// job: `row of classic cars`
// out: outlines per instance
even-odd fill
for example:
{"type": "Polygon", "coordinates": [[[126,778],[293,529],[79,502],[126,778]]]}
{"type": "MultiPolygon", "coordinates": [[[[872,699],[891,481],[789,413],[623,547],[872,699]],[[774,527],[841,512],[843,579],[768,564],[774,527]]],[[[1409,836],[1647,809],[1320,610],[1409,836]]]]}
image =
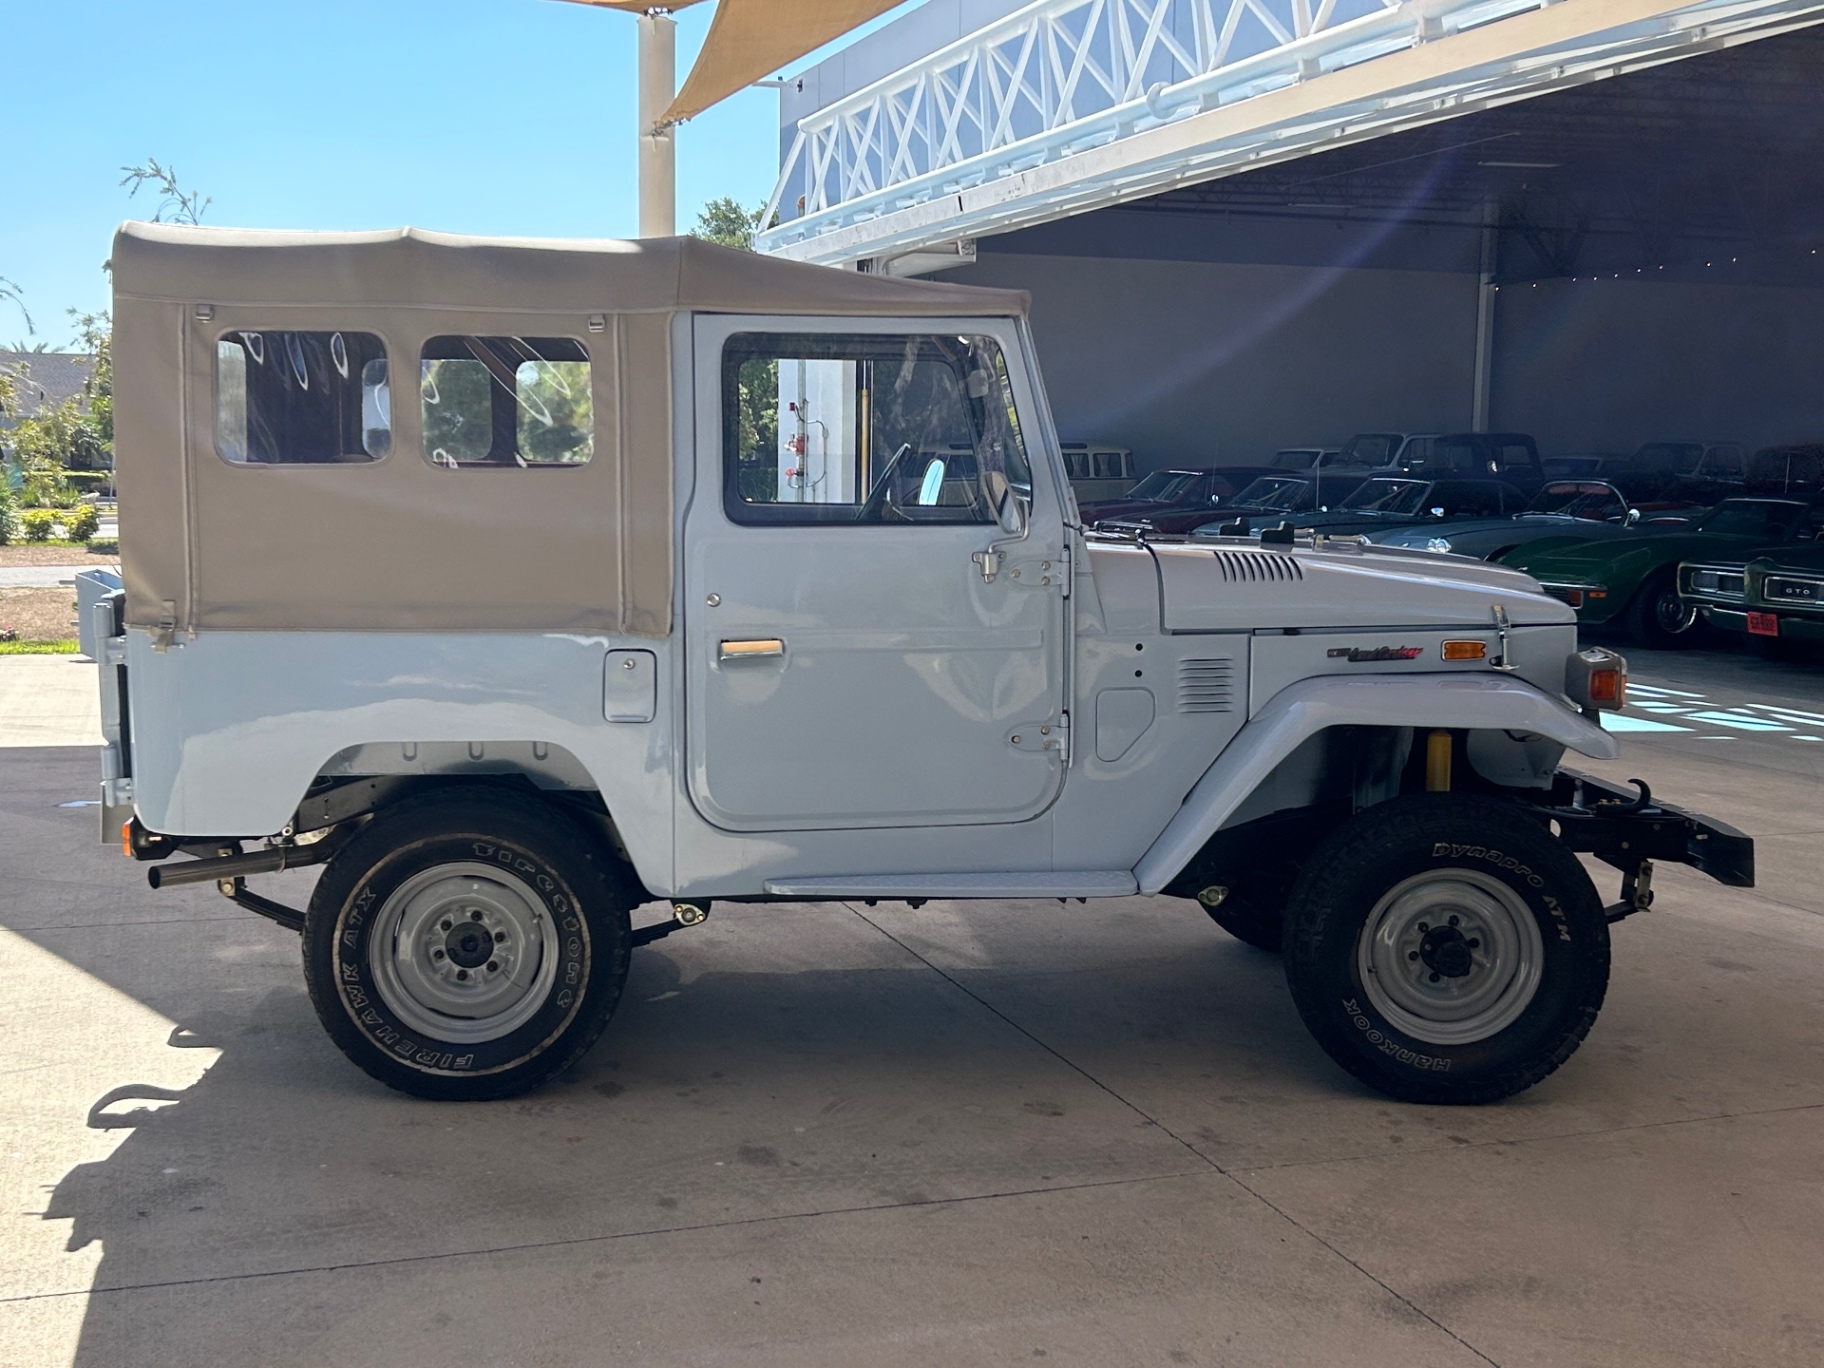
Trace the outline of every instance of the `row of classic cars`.
{"type": "Polygon", "coordinates": [[[1770,447],[1749,455],[1724,443],[1649,442],[1629,463],[1607,458],[1538,458],[1536,448],[1510,434],[1465,434],[1384,445],[1385,467],[1364,469],[1328,451],[1289,449],[1275,466],[1155,472],[1118,501],[1083,505],[1085,523],[1111,535],[1209,538],[1272,529],[1324,537],[1356,536],[1380,545],[1502,562],[1529,573],[1591,626],[1618,626],[1644,645],[1692,644],[1700,624],[1746,635],[1773,654],[1796,654],[1824,636],[1824,445],[1770,447]],[[1561,459],[1604,461],[1574,478],[1549,479],[1545,473],[1561,459]]]}

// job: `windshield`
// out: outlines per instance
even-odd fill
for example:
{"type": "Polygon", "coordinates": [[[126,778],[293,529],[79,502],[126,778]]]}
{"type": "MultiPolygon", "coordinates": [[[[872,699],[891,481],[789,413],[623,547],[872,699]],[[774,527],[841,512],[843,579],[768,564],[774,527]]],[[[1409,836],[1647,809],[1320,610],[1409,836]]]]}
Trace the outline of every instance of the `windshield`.
{"type": "Polygon", "coordinates": [[[1806,504],[1784,501],[1740,499],[1731,499],[1725,501],[1692,524],[1693,529],[1716,534],[1774,540],[1786,537],[1807,511],[1806,504]]]}
{"type": "Polygon", "coordinates": [[[1132,488],[1125,497],[1133,500],[1164,502],[1179,497],[1197,478],[1196,473],[1179,471],[1158,471],[1148,475],[1132,488]]]}
{"type": "Polygon", "coordinates": [[[1553,515],[1596,520],[1626,517],[1627,503],[1613,487],[1601,482],[1560,482],[1547,485],[1531,502],[1524,511],[1527,515],[1553,515]]]}
{"type": "Polygon", "coordinates": [[[1640,447],[1634,455],[1634,464],[1647,470],[1680,475],[1689,475],[1696,471],[1704,452],[1702,443],[1650,442],[1640,447]]]}
{"type": "Polygon", "coordinates": [[[1317,449],[1289,449],[1276,452],[1272,463],[1276,468],[1294,470],[1309,469],[1317,463],[1320,453],[1317,449]]]}
{"type": "Polygon", "coordinates": [[[1254,481],[1239,493],[1232,502],[1239,506],[1278,509],[1290,511],[1298,507],[1300,498],[1309,488],[1309,481],[1295,478],[1262,477],[1254,481]]]}
{"type": "Polygon", "coordinates": [[[1431,486],[1429,482],[1415,480],[1373,479],[1366,482],[1336,506],[1344,510],[1388,513],[1411,514],[1419,511],[1431,486]]]}
{"type": "Polygon", "coordinates": [[[1339,464],[1377,466],[1389,464],[1401,439],[1396,434],[1370,433],[1354,435],[1342,448],[1339,464]]]}

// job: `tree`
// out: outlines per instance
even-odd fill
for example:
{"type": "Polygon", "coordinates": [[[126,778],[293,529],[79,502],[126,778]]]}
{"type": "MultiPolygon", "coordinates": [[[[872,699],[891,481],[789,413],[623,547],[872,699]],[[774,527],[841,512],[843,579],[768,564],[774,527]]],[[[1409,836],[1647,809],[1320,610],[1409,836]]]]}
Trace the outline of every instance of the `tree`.
{"type": "Polygon", "coordinates": [[[162,166],[156,158],[148,158],[146,165],[124,166],[120,168],[125,174],[119,185],[129,188],[129,198],[135,197],[141,188],[150,186],[160,194],[160,200],[152,221],[197,225],[213,199],[194,191],[185,191],[179,183],[174,167],[162,166]]]}
{"type": "Polygon", "coordinates": [[[80,348],[92,358],[91,370],[83,385],[83,400],[87,410],[86,422],[94,431],[94,442],[104,458],[95,464],[112,468],[114,435],[112,404],[111,319],[107,311],[84,314],[73,308],[68,311],[75,325],[80,348]]]}
{"type": "Polygon", "coordinates": [[[759,228],[764,206],[751,210],[744,209],[733,197],[719,197],[708,202],[699,213],[697,223],[690,235],[708,241],[745,250],[752,250],[754,235],[759,228]]]}
{"type": "Polygon", "coordinates": [[[10,302],[16,306],[25,318],[28,334],[36,332],[29,312],[23,304],[21,287],[4,277],[0,277],[0,302],[10,302]]]}

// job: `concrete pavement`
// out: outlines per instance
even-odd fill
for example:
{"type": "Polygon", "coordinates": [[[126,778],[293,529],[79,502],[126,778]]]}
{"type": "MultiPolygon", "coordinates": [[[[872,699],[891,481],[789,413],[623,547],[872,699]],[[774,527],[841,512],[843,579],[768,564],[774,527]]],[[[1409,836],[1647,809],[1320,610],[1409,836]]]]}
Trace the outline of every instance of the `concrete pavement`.
{"type": "MultiPolygon", "coordinates": [[[[140,870],[97,844],[92,797],[94,756],[81,748],[0,750],[0,1186],[0,1364],[990,1364],[1810,1364],[1824,1350],[1824,891],[1815,875],[1824,814],[1808,745],[1762,732],[1704,751],[1697,730],[1628,736],[1614,772],[1741,825],[1762,839],[1763,890],[1729,891],[1681,870],[1662,870],[1658,909],[1617,926],[1610,1000],[1587,1044],[1556,1076],[1512,1102],[1479,1110],[1402,1107],[1361,1089],[1304,1035],[1274,959],[1229,940],[1189,903],[718,906],[707,925],[639,951],[618,1019],[574,1074],[528,1099],[446,1107],[392,1095],[349,1066],[320,1033],[302,989],[296,938],[199,888],[150,893],[140,870]]],[[[269,895],[301,903],[313,876],[304,870],[261,882],[269,895]]]]}
{"type": "Polygon", "coordinates": [[[102,744],[96,665],[82,656],[0,656],[0,749],[14,747],[98,746],[102,744]]]}

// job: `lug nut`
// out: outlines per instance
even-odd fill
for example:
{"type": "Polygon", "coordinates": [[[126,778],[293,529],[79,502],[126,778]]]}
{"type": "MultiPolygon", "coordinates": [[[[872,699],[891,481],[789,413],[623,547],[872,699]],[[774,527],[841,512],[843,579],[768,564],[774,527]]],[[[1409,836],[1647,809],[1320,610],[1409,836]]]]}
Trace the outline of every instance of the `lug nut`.
{"type": "Polygon", "coordinates": [[[1472,938],[1467,941],[1467,945],[1469,949],[1473,950],[1481,948],[1479,939],[1472,938]]]}
{"type": "Polygon", "coordinates": [[[1451,927],[1455,927],[1459,925],[1459,917],[1455,915],[1451,915],[1449,918],[1449,924],[1451,927]]]}
{"type": "Polygon", "coordinates": [[[453,925],[453,921],[447,918],[441,922],[440,927],[443,931],[447,932],[451,930],[453,925]]]}
{"type": "MultiPolygon", "coordinates": [[[[456,976],[459,981],[467,981],[469,974],[466,969],[459,969],[456,976]]],[[[1436,975],[1433,976],[1435,981],[1436,975]]]]}
{"type": "Polygon", "coordinates": [[[494,934],[494,939],[496,943],[504,943],[507,938],[507,934],[503,931],[496,931],[494,934]]]}
{"type": "Polygon", "coordinates": [[[1416,929],[1421,933],[1426,933],[1431,929],[1428,923],[1424,922],[1419,922],[1416,929]]]}
{"type": "Polygon", "coordinates": [[[1410,961],[1417,961],[1420,957],[1418,951],[1409,951],[1408,957],[1410,961]]]}
{"type": "Polygon", "coordinates": [[[434,961],[443,961],[446,957],[444,950],[435,948],[432,952],[432,957],[434,961]]]}
{"type": "Polygon", "coordinates": [[[469,914],[471,921],[479,922],[483,920],[483,912],[479,909],[472,909],[469,914]]]}
{"type": "Polygon", "coordinates": [[[487,968],[490,973],[498,972],[499,968],[499,963],[495,961],[491,961],[487,964],[487,968]]]}
{"type": "Polygon", "coordinates": [[[1440,974],[1436,972],[1432,972],[1429,976],[1429,982],[1436,983],[1440,981],[1440,974]]]}

